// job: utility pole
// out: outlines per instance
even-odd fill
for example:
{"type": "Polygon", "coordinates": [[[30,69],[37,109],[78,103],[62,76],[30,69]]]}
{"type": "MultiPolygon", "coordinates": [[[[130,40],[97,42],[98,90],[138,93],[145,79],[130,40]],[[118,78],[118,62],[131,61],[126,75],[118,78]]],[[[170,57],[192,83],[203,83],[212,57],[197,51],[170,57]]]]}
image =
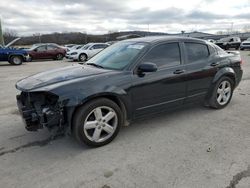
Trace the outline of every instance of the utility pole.
{"type": "Polygon", "coordinates": [[[147,24],[148,26],[148,37],[150,35],[149,28],[149,23],[147,24]]]}
{"type": "Polygon", "coordinates": [[[1,22],[1,18],[0,21],[0,45],[4,46],[4,41],[2,29],[1,22]]]}
{"type": "Polygon", "coordinates": [[[231,22],[231,34],[233,34],[233,32],[234,22],[231,22]]]}

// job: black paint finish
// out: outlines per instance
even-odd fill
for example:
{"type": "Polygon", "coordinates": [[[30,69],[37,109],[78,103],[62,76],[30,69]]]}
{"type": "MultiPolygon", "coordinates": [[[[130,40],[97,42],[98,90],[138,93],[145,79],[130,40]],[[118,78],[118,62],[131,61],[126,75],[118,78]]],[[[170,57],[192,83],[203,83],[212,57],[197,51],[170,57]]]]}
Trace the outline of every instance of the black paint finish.
{"type": "Polygon", "coordinates": [[[90,100],[93,100],[98,97],[106,97],[117,103],[121,108],[126,119],[130,121],[136,118],[168,109],[187,103],[206,99],[217,80],[226,75],[232,78],[235,82],[235,88],[239,83],[242,77],[241,60],[240,55],[219,51],[214,44],[201,40],[189,38],[163,37],[147,37],[143,38],[132,39],[124,41],[135,41],[149,43],[148,47],[128,66],[122,70],[113,70],[100,68],[89,65],[76,65],[53,70],[37,74],[21,80],[16,84],[16,88],[22,92],[17,97],[21,114],[26,114],[25,119],[31,130],[35,130],[44,126],[51,128],[54,127],[65,127],[65,125],[70,127],[75,109],[90,100]],[[143,58],[151,49],[160,44],[177,42],[180,47],[181,64],[173,66],[159,68],[154,72],[148,72],[142,73],[138,70],[138,66],[143,63],[151,63],[142,61],[143,58]],[[188,62],[185,42],[197,43],[206,45],[213,50],[208,57],[196,62],[188,62]],[[49,121],[49,118],[57,116],[54,120],[49,121]],[[31,113],[27,115],[27,110],[31,113]]]}

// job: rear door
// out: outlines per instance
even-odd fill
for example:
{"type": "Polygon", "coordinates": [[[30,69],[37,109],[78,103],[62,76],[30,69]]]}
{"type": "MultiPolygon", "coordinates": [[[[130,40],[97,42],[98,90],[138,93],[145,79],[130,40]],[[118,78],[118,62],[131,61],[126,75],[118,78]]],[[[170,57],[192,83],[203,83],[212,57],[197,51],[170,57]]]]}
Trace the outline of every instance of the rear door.
{"type": "Polygon", "coordinates": [[[47,45],[47,58],[55,58],[57,54],[57,50],[59,48],[53,45],[47,45]]]}
{"type": "Polygon", "coordinates": [[[185,68],[185,66],[182,62],[181,54],[181,50],[178,42],[174,42],[170,43],[165,43],[159,44],[152,48],[144,57],[141,61],[141,63],[151,62],[156,64],[158,68],[157,72],[147,73],[142,77],[135,73],[132,79],[133,86],[131,90],[132,95],[132,99],[133,109],[135,109],[134,116],[142,116],[147,114],[165,110],[169,108],[177,106],[183,104],[184,99],[186,95],[185,68]]]}
{"type": "Polygon", "coordinates": [[[186,70],[187,84],[187,95],[186,102],[190,102],[197,101],[197,98],[203,99],[207,92],[209,87],[210,87],[212,80],[217,71],[218,62],[216,62],[216,57],[215,59],[216,54],[214,49],[211,46],[204,43],[189,42],[185,42],[184,45],[186,70]]]}

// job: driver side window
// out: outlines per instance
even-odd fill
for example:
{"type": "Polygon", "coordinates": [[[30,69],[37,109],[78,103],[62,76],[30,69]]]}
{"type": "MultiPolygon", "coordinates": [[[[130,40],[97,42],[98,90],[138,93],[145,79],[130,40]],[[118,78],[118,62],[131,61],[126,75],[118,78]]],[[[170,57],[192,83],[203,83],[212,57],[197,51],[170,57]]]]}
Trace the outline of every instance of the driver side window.
{"type": "Polygon", "coordinates": [[[154,47],[144,56],[143,61],[144,62],[149,62],[154,63],[156,64],[158,68],[169,67],[180,65],[181,61],[180,55],[180,51],[179,44],[176,42],[172,43],[160,44],[154,47]]]}

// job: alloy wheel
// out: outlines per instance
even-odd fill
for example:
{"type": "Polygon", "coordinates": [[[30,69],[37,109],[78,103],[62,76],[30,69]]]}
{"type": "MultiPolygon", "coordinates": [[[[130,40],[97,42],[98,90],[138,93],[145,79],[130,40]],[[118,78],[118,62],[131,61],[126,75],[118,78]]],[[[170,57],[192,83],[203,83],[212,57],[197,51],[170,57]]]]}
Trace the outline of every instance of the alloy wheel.
{"type": "Polygon", "coordinates": [[[113,135],[117,127],[118,123],[118,117],[116,113],[112,108],[106,106],[102,106],[96,108],[90,112],[85,120],[83,128],[85,130],[83,130],[87,138],[92,141],[97,143],[106,141],[108,139],[113,135]]]}
{"type": "Polygon", "coordinates": [[[63,55],[62,54],[58,54],[57,56],[57,60],[62,60],[63,59],[63,55]]]}
{"type": "Polygon", "coordinates": [[[13,59],[13,63],[16,65],[18,65],[22,63],[21,59],[18,57],[14,57],[13,59]]]}
{"type": "Polygon", "coordinates": [[[82,54],[81,56],[80,54],[80,61],[83,61],[81,62],[86,61],[86,55],[82,54]]]}
{"type": "Polygon", "coordinates": [[[225,105],[230,99],[232,92],[232,90],[230,82],[226,80],[225,80],[221,82],[217,90],[217,102],[221,105],[225,105]]]}

